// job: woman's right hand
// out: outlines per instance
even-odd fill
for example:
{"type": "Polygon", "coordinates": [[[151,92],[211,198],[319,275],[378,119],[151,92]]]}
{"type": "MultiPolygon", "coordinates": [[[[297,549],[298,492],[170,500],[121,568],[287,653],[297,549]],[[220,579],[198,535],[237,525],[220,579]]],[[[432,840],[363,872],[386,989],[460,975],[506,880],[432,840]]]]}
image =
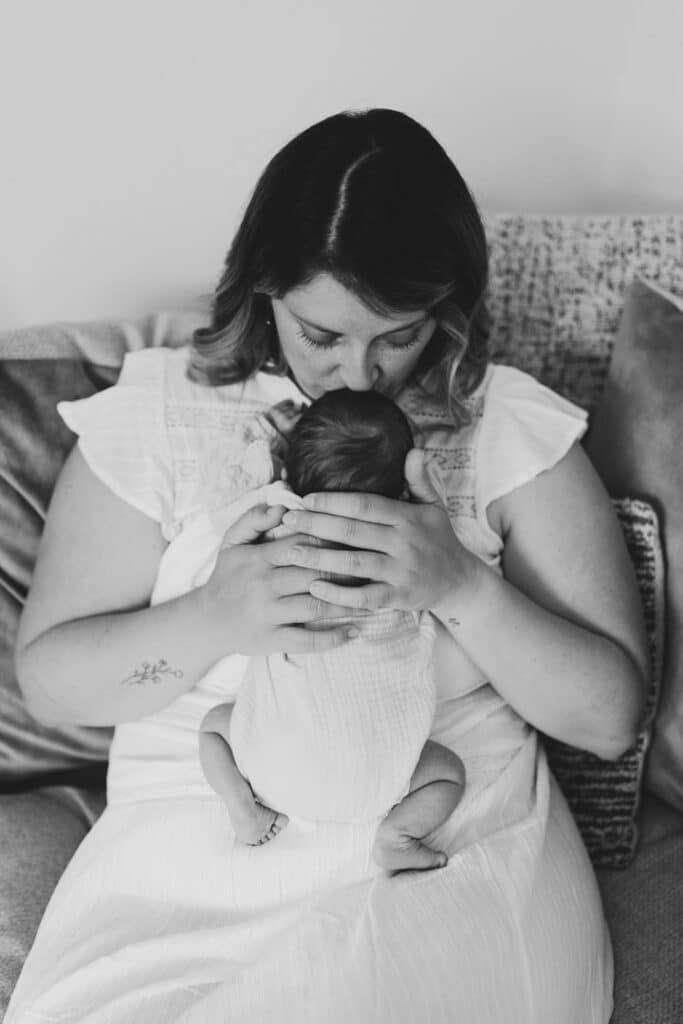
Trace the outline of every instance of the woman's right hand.
{"type": "Polygon", "coordinates": [[[227,530],[212,574],[201,590],[207,615],[225,637],[226,653],[252,654],[316,652],[338,647],[359,633],[352,625],[326,625],[326,621],[342,616],[358,617],[358,609],[327,603],[312,596],[309,591],[312,581],[324,578],[322,572],[293,565],[290,550],[297,542],[320,543],[298,533],[259,543],[265,534],[279,525],[286,510],[281,506],[258,505],[247,511],[227,530]]]}

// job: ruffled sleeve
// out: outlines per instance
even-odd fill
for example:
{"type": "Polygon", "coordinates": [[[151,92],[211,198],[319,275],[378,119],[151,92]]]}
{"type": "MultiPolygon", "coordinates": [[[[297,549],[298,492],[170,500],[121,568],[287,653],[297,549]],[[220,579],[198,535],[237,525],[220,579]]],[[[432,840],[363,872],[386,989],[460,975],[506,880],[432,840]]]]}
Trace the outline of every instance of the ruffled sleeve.
{"type": "Polygon", "coordinates": [[[164,390],[167,360],[176,354],[159,348],[139,351],[126,355],[120,376],[115,385],[86,399],[58,403],[57,410],[68,427],[79,436],[78,444],[83,456],[94,473],[112,492],[159,523],[164,536],[169,540],[175,535],[173,461],[166,428],[164,390]]]}
{"type": "Polygon", "coordinates": [[[528,482],[560,461],[575,442],[583,436],[587,427],[587,412],[541,384],[528,374],[511,367],[496,365],[492,369],[485,400],[484,413],[477,445],[477,510],[483,520],[482,525],[490,530],[485,511],[494,500],[528,482]]]}

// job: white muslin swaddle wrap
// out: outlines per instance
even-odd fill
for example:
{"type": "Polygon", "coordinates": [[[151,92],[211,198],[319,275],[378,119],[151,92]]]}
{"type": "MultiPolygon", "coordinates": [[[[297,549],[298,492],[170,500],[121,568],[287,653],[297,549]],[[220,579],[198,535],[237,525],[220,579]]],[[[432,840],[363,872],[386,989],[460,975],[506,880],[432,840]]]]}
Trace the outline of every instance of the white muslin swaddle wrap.
{"type": "MultiPolygon", "coordinates": [[[[260,800],[288,816],[311,821],[364,822],[381,818],[406,794],[415,765],[430,732],[436,705],[433,659],[435,629],[431,614],[388,610],[352,619],[360,635],[338,648],[313,654],[253,656],[250,660],[233,709],[230,742],[238,766],[260,800]]],[[[226,529],[250,508],[261,503],[301,509],[301,499],[282,483],[272,483],[245,494],[222,509],[198,515],[168,546],[162,558],[152,600],[154,604],[204,583],[213,571],[226,529]]],[[[219,683],[220,663],[211,670],[213,684],[219,683]]]]}

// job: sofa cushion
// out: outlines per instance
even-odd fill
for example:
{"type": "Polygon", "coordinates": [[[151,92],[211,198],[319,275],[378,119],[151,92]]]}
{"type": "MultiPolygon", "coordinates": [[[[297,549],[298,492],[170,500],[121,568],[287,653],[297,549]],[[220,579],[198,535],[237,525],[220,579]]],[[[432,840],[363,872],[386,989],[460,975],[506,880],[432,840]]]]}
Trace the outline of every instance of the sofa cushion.
{"type": "Polygon", "coordinates": [[[664,608],[664,577],[657,516],[653,508],[642,500],[614,500],[614,506],[622,526],[628,550],[635,568],[643,609],[649,645],[651,673],[644,714],[636,744],[615,761],[607,761],[547,737],[545,743],[550,765],[570,806],[594,866],[618,868],[626,867],[634,857],[638,840],[638,813],[644,779],[646,758],[659,699],[661,672],[664,608]]]}
{"type": "Polygon", "coordinates": [[[600,397],[609,365],[610,357],[623,307],[626,288],[636,273],[675,293],[683,295],[683,218],[679,215],[529,215],[490,213],[485,217],[490,253],[490,279],[488,304],[492,315],[491,349],[495,360],[519,367],[590,412],[600,397]]]}
{"type": "Polygon", "coordinates": [[[133,322],[54,325],[0,333],[0,462],[0,560],[0,793],[43,783],[74,768],[82,782],[84,767],[97,764],[92,775],[102,777],[112,730],[77,726],[46,727],[36,723],[26,710],[14,673],[13,652],[18,620],[31,578],[49,497],[62,464],[75,439],[55,411],[57,400],[83,398],[116,381],[125,352],[154,344],[178,344],[187,340],[192,329],[201,321],[196,314],[161,314],[133,322]]]}
{"type": "Polygon", "coordinates": [[[662,697],[648,762],[647,783],[656,792],[683,811],[683,456],[683,302],[637,278],[628,288],[605,389],[596,410],[585,447],[612,495],[640,495],[655,503],[661,517],[667,576],[667,637],[663,673],[662,697]]]}
{"type": "Polygon", "coordinates": [[[634,862],[625,870],[598,870],[597,875],[613,946],[615,970],[614,1010],[610,1024],[670,1024],[683,1020],[683,887],[681,880],[683,869],[683,817],[653,794],[646,794],[643,811],[641,840],[634,862]]]}
{"type": "Polygon", "coordinates": [[[104,790],[82,790],[64,786],[11,795],[0,795],[0,961],[0,1021],[4,1016],[8,1002],[52,891],[76,849],[103,809],[104,790]]]}

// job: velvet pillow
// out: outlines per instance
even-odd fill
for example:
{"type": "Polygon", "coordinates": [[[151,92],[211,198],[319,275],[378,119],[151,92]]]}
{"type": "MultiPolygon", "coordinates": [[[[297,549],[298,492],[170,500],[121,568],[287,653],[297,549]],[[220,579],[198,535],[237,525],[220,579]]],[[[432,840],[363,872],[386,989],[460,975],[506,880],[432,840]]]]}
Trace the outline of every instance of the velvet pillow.
{"type": "Polygon", "coordinates": [[[652,727],[659,701],[664,610],[664,576],[657,515],[653,508],[644,501],[625,499],[613,501],[635,570],[640,592],[649,645],[651,674],[645,709],[638,738],[634,746],[615,761],[605,761],[591,754],[546,737],[545,744],[551,768],[568,802],[595,868],[623,868],[630,864],[635,854],[638,838],[637,818],[652,727]]]}
{"type": "Polygon", "coordinates": [[[628,286],[604,393],[596,407],[585,448],[613,497],[629,495],[644,497],[656,507],[660,520],[666,572],[666,621],[661,703],[655,724],[646,777],[648,787],[683,812],[683,301],[637,278],[628,286]]]}
{"type": "Polygon", "coordinates": [[[57,401],[86,397],[116,381],[125,352],[155,344],[180,344],[201,321],[195,314],[160,314],[134,322],[99,322],[87,324],[55,324],[0,333],[0,565],[0,793],[48,783],[103,784],[112,729],[71,726],[46,727],[36,722],[27,712],[15,677],[13,651],[19,617],[30,581],[50,495],[63,462],[75,439],[56,412],[57,401]]]}

